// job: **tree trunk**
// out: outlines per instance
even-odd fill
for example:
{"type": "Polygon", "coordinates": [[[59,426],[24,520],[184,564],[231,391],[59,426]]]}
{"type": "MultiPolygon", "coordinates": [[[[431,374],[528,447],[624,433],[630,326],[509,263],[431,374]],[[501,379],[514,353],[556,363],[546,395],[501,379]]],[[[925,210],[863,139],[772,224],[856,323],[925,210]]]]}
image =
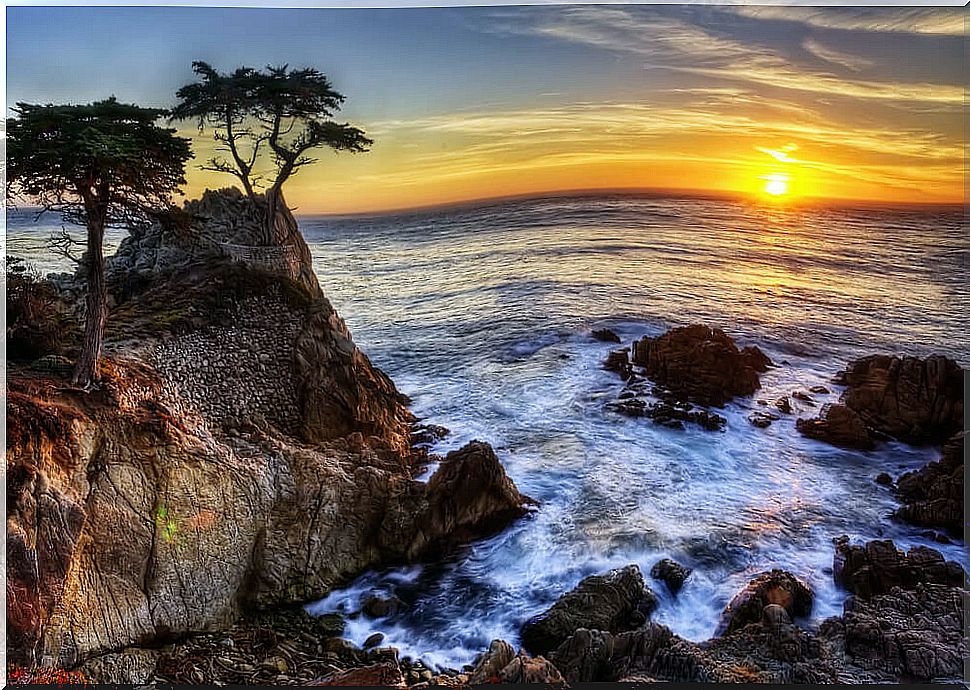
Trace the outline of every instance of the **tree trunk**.
{"type": "Polygon", "coordinates": [[[98,365],[101,353],[107,309],[105,274],[105,264],[102,245],[104,233],[104,222],[99,218],[88,218],[86,264],[87,262],[87,274],[86,310],[84,336],[79,357],[74,372],[72,381],[75,385],[86,388],[98,379],[98,365]]]}
{"type": "Polygon", "coordinates": [[[265,198],[267,203],[265,223],[265,234],[264,243],[268,246],[273,246],[279,243],[277,238],[276,225],[276,220],[278,211],[281,205],[285,207],[285,202],[282,197],[282,193],[279,185],[274,185],[266,191],[265,198]]]}

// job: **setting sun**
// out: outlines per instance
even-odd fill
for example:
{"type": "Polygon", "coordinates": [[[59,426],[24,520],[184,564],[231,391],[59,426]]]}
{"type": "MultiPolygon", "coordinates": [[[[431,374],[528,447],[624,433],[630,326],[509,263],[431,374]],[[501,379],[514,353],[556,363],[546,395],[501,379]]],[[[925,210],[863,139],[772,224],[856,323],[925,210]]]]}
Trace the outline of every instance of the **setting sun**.
{"type": "Polygon", "coordinates": [[[789,179],[787,175],[779,174],[773,174],[764,177],[765,181],[764,192],[771,196],[778,197],[789,193],[789,179]]]}

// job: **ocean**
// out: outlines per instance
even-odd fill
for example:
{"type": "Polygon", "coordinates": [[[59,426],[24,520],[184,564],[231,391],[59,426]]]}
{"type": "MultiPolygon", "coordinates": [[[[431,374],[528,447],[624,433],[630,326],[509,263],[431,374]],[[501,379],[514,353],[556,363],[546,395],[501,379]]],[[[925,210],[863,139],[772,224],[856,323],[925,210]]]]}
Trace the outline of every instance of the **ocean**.
{"type": "MultiPolygon", "coordinates": [[[[372,572],[307,608],[314,613],[338,611],[349,615],[346,636],[358,644],[376,631],[404,654],[453,668],[468,662],[496,637],[517,643],[520,625],[588,575],[636,562],[646,574],[658,559],[669,556],[695,570],[676,598],[657,582],[650,583],[661,602],[652,618],[692,641],[712,636],[722,609],[754,574],[773,567],[785,568],[811,583],[817,598],[808,626],[840,612],[845,595],[832,584],[833,537],[846,533],[855,539],[892,538],[902,547],[925,543],[966,564],[963,544],[936,544],[919,529],[888,520],[896,504],[890,490],[873,482],[879,472],[899,474],[936,458],[938,450],[888,442],[872,452],[845,451],[799,436],[794,419],[816,415],[818,409],[795,401],[796,413],[759,430],[746,420],[759,398],[771,400],[821,383],[833,394],[814,396],[819,404],[838,398],[831,377],[853,358],[868,353],[943,354],[970,365],[969,242],[962,210],[870,209],[840,210],[758,205],[721,200],[615,195],[510,200],[379,216],[299,217],[322,288],[352,330],[357,343],[414,401],[414,413],[453,432],[431,450],[442,454],[475,438],[491,443],[520,490],[539,501],[539,510],[497,535],[466,547],[444,562],[372,572]],[[612,412],[608,407],[624,383],[600,365],[612,346],[592,339],[591,328],[610,327],[625,341],[693,322],[721,327],[741,345],[758,344],[778,366],[762,376],[762,390],[719,411],[728,419],[725,431],[673,430],[612,412]],[[376,621],[353,615],[372,593],[394,594],[406,607],[392,617],[376,621]]],[[[8,215],[7,252],[28,257],[40,272],[69,270],[67,261],[51,259],[42,241],[59,223],[20,212],[8,215]]],[[[122,236],[115,231],[107,240],[114,247],[122,236]]]]}

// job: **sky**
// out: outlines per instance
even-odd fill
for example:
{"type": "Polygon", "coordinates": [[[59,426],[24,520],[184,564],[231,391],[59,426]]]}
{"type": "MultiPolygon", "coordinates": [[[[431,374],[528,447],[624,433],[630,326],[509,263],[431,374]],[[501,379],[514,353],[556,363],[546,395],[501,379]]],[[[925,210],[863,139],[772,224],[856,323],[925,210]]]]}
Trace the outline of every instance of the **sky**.
{"type": "MultiPolygon", "coordinates": [[[[758,6],[571,5],[371,9],[280,9],[172,7],[7,7],[7,103],[86,102],[111,96],[148,106],[172,107],[176,89],[193,80],[192,60],[205,60],[220,70],[283,64],[317,67],[347,99],[338,118],[363,128],[375,143],[369,152],[355,155],[320,152],[318,164],[301,170],[286,186],[287,202],[301,213],[354,213],[413,207],[500,196],[582,189],[653,188],[735,193],[775,202],[811,198],[931,203],[964,201],[963,133],[965,10],[958,8],[849,8],[758,6]]],[[[196,160],[189,165],[186,196],[233,183],[229,176],[198,170],[197,164],[213,154],[212,133],[181,122],[181,133],[193,137],[196,160]]]]}

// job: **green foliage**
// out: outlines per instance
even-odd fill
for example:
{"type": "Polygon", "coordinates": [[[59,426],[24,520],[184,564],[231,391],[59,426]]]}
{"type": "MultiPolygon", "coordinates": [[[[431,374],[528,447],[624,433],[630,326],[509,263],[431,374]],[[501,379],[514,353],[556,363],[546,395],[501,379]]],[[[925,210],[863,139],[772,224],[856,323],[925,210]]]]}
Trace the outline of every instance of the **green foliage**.
{"type": "Polygon", "coordinates": [[[170,195],[184,183],[184,165],[192,157],[188,140],[174,135],[174,130],[157,127],[155,123],[166,111],[120,103],[113,98],[85,105],[39,105],[19,103],[13,109],[16,116],[7,120],[8,195],[25,197],[47,209],[62,212],[68,220],[86,225],[92,220],[105,224],[143,219],[147,210],[170,205],[170,195]]]}
{"type": "Polygon", "coordinates": [[[212,158],[202,168],[232,174],[238,177],[251,198],[260,179],[253,173],[262,152],[268,150],[277,174],[268,187],[278,192],[284,182],[301,167],[317,162],[307,154],[314,149],[327,148],[337,151],[364,152],[373,143],[359,128],[332,120],[344,101],[344,96],[335,90],[326,76],[312,68],[290,70],[288,66],[268,67],[263,72],[242,66],[230,74],[221,74],[205,62],[196,61],[192,66],[200,81],[182,87],[176,94],[180,102],[171,112],[172,119],[196,120],[201,130],[208,125],[215,127],[214,137],[231,156],[231,160],[212,158]]]}

